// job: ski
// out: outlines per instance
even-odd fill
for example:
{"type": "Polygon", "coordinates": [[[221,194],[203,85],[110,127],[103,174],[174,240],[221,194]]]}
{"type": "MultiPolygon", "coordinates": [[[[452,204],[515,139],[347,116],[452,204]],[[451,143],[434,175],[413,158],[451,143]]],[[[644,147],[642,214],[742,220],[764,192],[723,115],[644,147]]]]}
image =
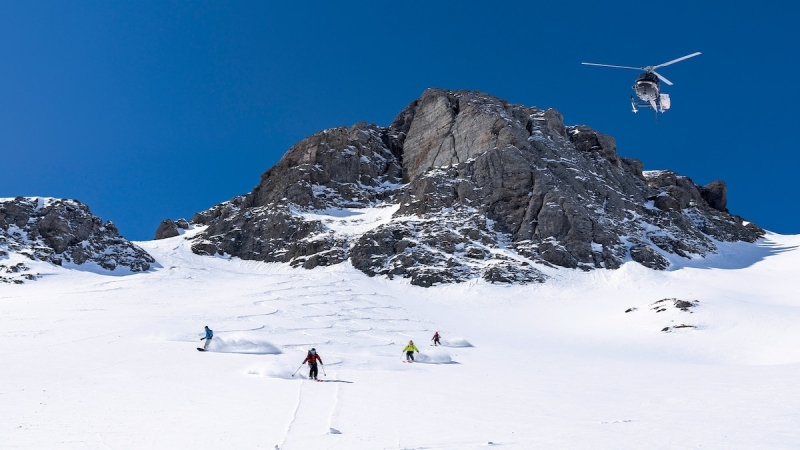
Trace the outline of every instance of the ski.
{"type": "Polygon", "coordinates": [[[206,349],[200,348],[198,346],[197,350],[203,352],[207,351],[206,349]]]}

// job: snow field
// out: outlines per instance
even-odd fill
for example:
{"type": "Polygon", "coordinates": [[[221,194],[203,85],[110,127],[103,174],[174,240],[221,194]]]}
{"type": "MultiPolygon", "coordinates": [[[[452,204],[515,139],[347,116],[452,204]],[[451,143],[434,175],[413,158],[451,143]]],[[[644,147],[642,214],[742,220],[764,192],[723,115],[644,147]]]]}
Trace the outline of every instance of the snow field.
{"type": "Polygon", "coordinates": [[[308,271],[277,265],[192,255],[183,237],[140,243],[162,266],[147,273],[116,277],[30,262],[43,277],[33,283],[0,286],[0,437],[4,448],[226,448],[305,449],[666,448],[800,448],[800,330],[800,302],[797,298],[800,237],[771,235],[756,246],[734,244],[724,248],[727,268],[690,267],[668,272],[654,272],[632,263],[616,271],[555,271],[544,285],[506,286],[476,282],[423,289],[398,281],[367,277],[344,264],[308,271]],[[323,358],[319,383],[308,380],[305,365],[292,376],[312,346],[323,358]],[[688,313],[670,306],[657,313],[656,302],[667,297],[699,302],[688,313]],[[402,349],[410,338],[420,347],[419,364],[402,364],[402,349]],[[198,352],[204,324],[216,331],[210,352],[198,352]],[[442,334],[442,347],[428,345],[435,330],[442,334]],[[694,328],[661,329],[683,324],[694,328]]]}

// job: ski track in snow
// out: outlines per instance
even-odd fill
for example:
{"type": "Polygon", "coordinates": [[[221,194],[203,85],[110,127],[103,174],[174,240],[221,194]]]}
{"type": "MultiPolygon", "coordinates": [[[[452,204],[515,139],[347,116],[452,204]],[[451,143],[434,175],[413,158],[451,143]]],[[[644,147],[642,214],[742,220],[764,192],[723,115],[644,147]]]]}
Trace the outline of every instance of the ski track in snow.
{"type": "MultiPolygon", "coordinates": [[[[287,428],[286,436],[279,448],[328,448],[334,443],[330,440],[337,438],[329,433],[333,413],[337,403],[338,383],[322,383],[307,379],[300,382],[297,407],[294,415],[287,428]]],[[[320,370],[320,378],[323,377],[320,370]]]]}

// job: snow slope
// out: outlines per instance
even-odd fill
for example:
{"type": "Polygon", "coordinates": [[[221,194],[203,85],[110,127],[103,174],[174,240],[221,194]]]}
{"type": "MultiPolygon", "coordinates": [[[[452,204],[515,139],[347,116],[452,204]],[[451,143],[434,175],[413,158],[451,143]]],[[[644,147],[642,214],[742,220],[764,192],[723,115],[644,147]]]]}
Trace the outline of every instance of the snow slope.
{"type": "Polygon", "coordinates": [[[769,235],[757,244],[723,244],[716,261],[690,263],[677,270],[659,273],[630,262],[617,271],[550,270],[548,283],[519,286],[493,285],[480,281],[425,289],[411,286],[406,281],[369,278],[346,264],[312,270],[192,254],[186,241],[184,236],[137,244],[154,256],[161,267],[139,274],[112,276],[28,262],[42,278],[22,285],[0,284],[0,440],[2,448],[192,448],[336,449],[725,448],[800,448],[800,276],[800,236],[769,235]],[[316,347],[324,362],[324,384],[304,380],[305,366],[292,376],[310,347],[316,347]],[[420,347],[419,364],[402,364],[400,352],[410,338],[420,347]],[[197,351],[206,324],[217,334],[206,354],[197,351]],[[663,298],[697,301],[697,306],[681,311],[663,298]],[[445,346],[429,346],[434,331],[441,332],[445,346]]]}

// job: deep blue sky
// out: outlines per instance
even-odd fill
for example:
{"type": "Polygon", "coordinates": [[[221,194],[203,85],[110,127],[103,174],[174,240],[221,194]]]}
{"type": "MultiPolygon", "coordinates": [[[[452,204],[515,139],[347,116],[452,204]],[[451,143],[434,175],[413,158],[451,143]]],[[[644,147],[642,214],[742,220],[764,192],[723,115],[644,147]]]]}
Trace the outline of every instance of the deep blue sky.
{"type": "Polygon", "coordinates": [[[251,189],[293,143],[321,129],[364,121],[384,125],[428,87],[479,90],[519,103],[559,109],[568,124],[585,124],[617,138],[619,154],[643,160],[646,169],[671,169],[702,184],[718,179],[727,181],[730,211],[780,233],[800,233],[795,184],[800,161],[797,126],[800,97],[798,3],[737,1],[631,2],[504,1],[300,2],[143,1],[0,1],[0,197],[45,196],[75,198],[89,205],[96,215],[115,222],[124,236],[138,240],[151,239],[161,219],[185,217],[251,189]],[[628,100],[637,71],[580,66],[581,61],[637,66],[658,64],[697,51],[703,55],[659,70],[676,85],[661,89],[671,95],[673,107],[654,123],[651,111],[631,114],[628,100]]]}

